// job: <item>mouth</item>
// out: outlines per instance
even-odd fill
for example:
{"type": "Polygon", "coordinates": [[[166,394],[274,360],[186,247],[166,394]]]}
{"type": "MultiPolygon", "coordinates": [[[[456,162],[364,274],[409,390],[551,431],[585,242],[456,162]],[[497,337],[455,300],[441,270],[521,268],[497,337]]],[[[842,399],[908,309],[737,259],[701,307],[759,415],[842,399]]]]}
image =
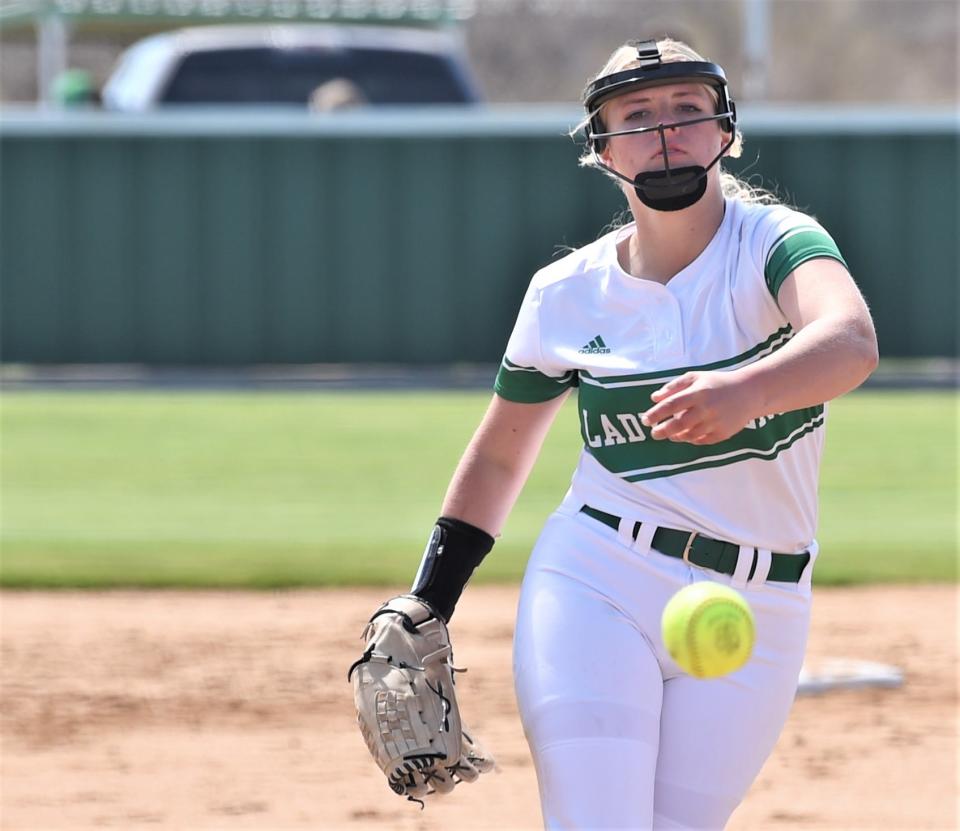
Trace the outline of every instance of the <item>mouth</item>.
{"type": "MultiPolygon", "coordinates": [[[[667,144],[667,152],[670,158],[679,155],[689,155],[684,149],[667,144]]],[[[658,159],[663,158],[664,154],[662,148],[654,154],[653,158],[658,159]]]]}

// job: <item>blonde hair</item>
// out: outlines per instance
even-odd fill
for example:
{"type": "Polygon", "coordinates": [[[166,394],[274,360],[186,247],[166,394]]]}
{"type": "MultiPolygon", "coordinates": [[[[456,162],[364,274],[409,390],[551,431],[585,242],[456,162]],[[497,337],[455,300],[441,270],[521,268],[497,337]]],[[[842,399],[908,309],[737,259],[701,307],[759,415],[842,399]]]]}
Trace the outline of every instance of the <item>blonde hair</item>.
{"type": "MultiPolygon", "coordinates": [[[[779,201],[773,194],[762,188],[753,186],[721,168],[719,176],[724,197],[737,199],[746,203],[763,204],[774,204],[779,201]]],[[[636,46],[629,43],[621,46],[613,52],[604,66],[591,81],[621,71],[641,66],[636,46]]],[[[666,37],[656,40],[663,62],[702,62],[706,59],[684,42],[666,37]]],[[[598,168],[614,181],[619,181],[601,167],[597,153],[593,146],[587,145],[579,159],[579,166],[598,168]]],[[[735,128],[734,140],[727,155],[732,158],[741,158],[744,140],[740,130],[735,128]]],[[[591,113],[571,132],[571,136],[589,128],[591,113]]],[[[716,104],[720,102],[715,90],[707,85],[716,104]]],[[[596,111],[602,114],[605,104],[596,111]]]]}

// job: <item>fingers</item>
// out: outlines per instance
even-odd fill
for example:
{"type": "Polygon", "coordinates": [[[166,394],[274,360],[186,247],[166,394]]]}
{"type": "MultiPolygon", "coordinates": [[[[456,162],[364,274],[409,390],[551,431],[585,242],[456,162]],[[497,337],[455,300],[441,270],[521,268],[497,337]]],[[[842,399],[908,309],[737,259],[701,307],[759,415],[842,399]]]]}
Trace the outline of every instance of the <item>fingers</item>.
{"type": "Polygon", "coordinates": [[[730,438],[733,433],[721,430],[704,420],[692,421],[685,425],[681,419],[674,419],[666,421],[651,432],[652,438],[695,445],[705,445],[714,444],[730,438]]]}
{"type": "Polygon", "coordinates": [[[462,782],[476,782],[480,775],[496,768],[494,758],[470,735],[463,731],[461,745],[461,756],[455,764],[447,766],[438,761],[434,765],[421,769],[405,770],[390,778],[391,787],[398,793],[421,801],[429,796],[443,796],[453,791],[456,785],[462,782]]]}
{"type": "Polygon", "coordinates": [[[388,778],[388,782],[392,790],[399,795],[421,799],[432,792],[430,788],[424,780],[424,772],[417,770],[395,775],[388,778]]]}
{"type": "Polygon", "coordinates": [[[651,428],[651,436],[656,439],[667,438],[675,433],[693,426],[693,415],[690,411],[690,406],[688,402],[676,399],[671,399],[655,406],[641,415],[641,423],[645,426],[651,428]]]}
{"type": "Polygon", "coordinates": [[[482,771],[477,768],[465,758],[449,768],[441,764],[408,774],[402,778],[400,790],[391,783],[391,787],[398,793],[420,800],[433,796],[444,796],[452,792],[461,781],[470,782],[476,781],[482,771]]]}
{"type": "Polygon", "coordinates": [[[651,394],[651,399],[657,403],[672,395],[690,386],[696,380],[697,376],[695,373],[687,373],[674,379],[667,383],[651,394]]]}
{"type": "Polygon", "coordinates": [[[453,791],[457,781],[452,770],[439,765],[436,767],[424,772],[425,784],[432,787],[438,795],[446,795],[453,791]]]}
{"type": "Polygon", "coordinates": [[[463,757],[456,767],[456,774],[460,781],[469,783],[476,782],[482,773],[467,759],[463,757]]]}
{"type": "MultiPolygon", "coordinates": [[[[657,402],[641,415],[641,422],[648,427],[654,427],[690,409],[691,405],[696,401],[696,390],[689,389],[695,379],[682,376],[654,392],[651,396],[651,400],[657,402]]],[[[654,435],[655,439],[663,436],[654,435]]]]}
{"type": "Polygon", "coordinates": [[[654,425],[651,431],[651,437],[658,440],[665,440],[696,445],[704,445],[717,443],[731,437],[735,432],[720,426],[709,410],[700,407],[685,410],[654,425]]]}
{"type": "Polygon", "coordinates": [[[701,412],[691,409],[680,411],[657,422],[650,420],[651,432],[651,437],[658,440],[687,441],[692,437],[701,435],[706,429],[701,412]]]}
{"type": "Polygon", "coordinates": [[[495,761],[491,754],[470,734],[465,729],[462,734],[461,761],[465,761],[479,773],[485,773],[495,769],[496,765],[495,761]]]}
{"type": "Polygon", "coordinates": [[[456,783],[454,776],[445,768],[441,766],[435,766],[421,770],[417,770],[406,773],[400,778],[398,784],[394,784],[394,780],[389,780],[391,788],[397,793],[419,801],[433,795],[444,795],[451,792],[454,788],[456,783]]]}
{"type": "Polygon", "coordinates": [[[641,424],[650,429],[651,438],[697,445],[714,444],[729,439],[743,429],[756,402],[745,399],[738,389],[738,381],[734,372],[691,371],[669,382],[651,394],[652,406],[640,416],[641,424]]]}

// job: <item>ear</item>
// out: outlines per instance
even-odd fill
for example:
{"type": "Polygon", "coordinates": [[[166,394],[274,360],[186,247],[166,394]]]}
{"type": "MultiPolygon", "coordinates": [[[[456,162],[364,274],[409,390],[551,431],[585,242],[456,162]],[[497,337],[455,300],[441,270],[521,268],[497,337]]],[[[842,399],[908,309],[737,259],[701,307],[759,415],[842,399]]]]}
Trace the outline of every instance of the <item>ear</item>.
{"type": "Polygon", "coordinates": [[[597,154],[603,163],[609,166],[612,166],[612,161],[610,149],[612,144],[608,138],[604,143],[604,147],[597,154]]]}
{"type": "MultiPolygon", "coordinates": [[[[602,140],[603,149],[595,152],[604,164],[611,165],[611,155],[610,151],[611,145],[611,141],[609,138],[602,140]]],[[[600,132],[604,132],[607,128],[602,115],[603,110],[608,105],[604,104],[600,109],[596,117],[596,123],[600,132]]]]}
{"type": "Polygon", "coordinates": [[[722,158],[730,157],[731,152],[736,145],[736,139],[735,141],[736,133],[732,134],[729,132],[721,130],[722,142],[723,151],[722,154],[722,158]],[[731,143],[731,139],[735,140],[731,143]]]}

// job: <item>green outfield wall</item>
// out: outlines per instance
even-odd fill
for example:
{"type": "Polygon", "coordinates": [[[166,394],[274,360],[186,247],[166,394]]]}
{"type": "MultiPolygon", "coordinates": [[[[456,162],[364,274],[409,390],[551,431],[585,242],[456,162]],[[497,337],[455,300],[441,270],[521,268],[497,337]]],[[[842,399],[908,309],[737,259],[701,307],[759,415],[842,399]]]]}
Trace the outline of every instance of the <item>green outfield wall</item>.
{"type": "MultiPolygon", "coordinates": [[[[362,112],[326,117],[287,112],[167,114],[145,117],[3,111],[0,117],[0,345],[3,361],[33,363],[108,362],[191,365],[341,362],[434,363],[498,361],[529,276],[561,251],[593,240],[622,207],[622,196],[603,176],[577,168],[577,146],[563,134],[576,120],[575,109],[362,112]]],[[[746,153],[736,167],[815,215],[832,231],[872,306],[885,357],[956,355],[958,293],[958,118],[951,113],[802,112],[745,110],[746,153]]]]}

